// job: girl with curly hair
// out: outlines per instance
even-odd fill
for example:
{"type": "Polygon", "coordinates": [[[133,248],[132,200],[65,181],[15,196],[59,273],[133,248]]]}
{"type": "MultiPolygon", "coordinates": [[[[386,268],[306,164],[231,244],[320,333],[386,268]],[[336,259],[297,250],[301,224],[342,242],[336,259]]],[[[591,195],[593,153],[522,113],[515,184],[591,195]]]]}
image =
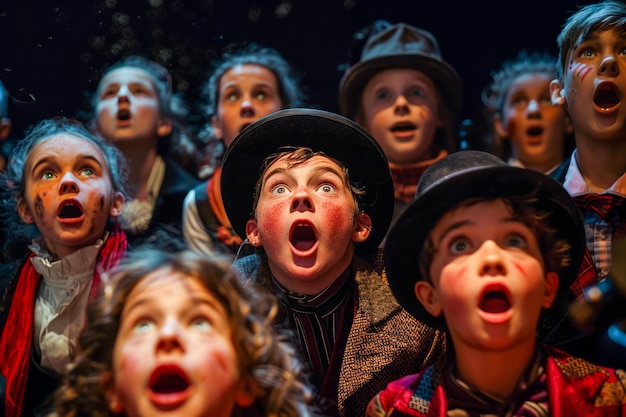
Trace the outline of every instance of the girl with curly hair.
{"type": "Polygon", "coordinates": [[[273,298],[243,286],[225,258],[203,256],[187,250],[177,253],[139,250],[126,258],[108,277],[98,299],[89,312],[89,323],[80,338],[81,352],[68,372],[66,384],[57,392],[57,411],[60,416],[100,416],[121,415],[132,417],[151,415],[158,411],[178,411],[179,415],[223,417],[236,416],[308,416],[308,389],[300,380],[300,364],[294,359],[290,345],[274,333],[270,324],[278,311],[273,298]]]}

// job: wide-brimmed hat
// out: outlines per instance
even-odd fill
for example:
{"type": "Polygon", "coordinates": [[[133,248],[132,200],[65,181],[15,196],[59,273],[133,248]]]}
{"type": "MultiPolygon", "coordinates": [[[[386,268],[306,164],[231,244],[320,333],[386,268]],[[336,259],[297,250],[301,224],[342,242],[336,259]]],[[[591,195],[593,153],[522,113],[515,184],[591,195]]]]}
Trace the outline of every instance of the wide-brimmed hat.
{"type": "Polygon", "coordinates": [[[575,280],[582,260],[585,246],[584,224],[580,212],[571,197],[561,184],[545,174],[528,169],[510,166],[494,155],[480,151],[467,150],[455,152],[436,162],[427,169],[419,181],[415,199],[403,211],[389,231],[384,248],[385,265],[390,286],[399,303],[416,318],[436,328],[444,328],[442,318],[435,318],[426,311],[415,295],[414,284],[420,280],[427,280],[419,266],[420,254],[427,237],[439,219],[447,212],[465,200],[478,197],[493,197],[532,196],[535,200],[534,206],[539,210],[550,214],[546,221],[555,230],[558,237],[566,240],[571,246],[570,253],[571,263],[561,270],[559,276],[559,289],[551,310],[554,320],[558,321],[567,310],[570,300],[568,287],[575,280]]]}
{"type": "Polygon", "coordinates": [[[393,68],[410,68],[419,70],[430,76],[442,92],[443,97],[453,119],[457,117],[462,104],[463,85],[459,75],[452,66],[443,60],[437,40],[430,32],[404,23],[397,23],[379,32],[372,34],[364,45],[361,54],[360,60],[345,72],[340,82],[339,93],[339,106],[342,114],[352,119],[356,116],[357,108],[361,101],[363,89],[369,80],[377,73],[383,70],[393,68]]]}
{"type": "Polygon", "coordinates": [[[246,222],[254,216],[253,209],[255,186],[261,175],[261,166],[265,158],[273,154],[282,146],[308,147],[316,151],[320,151],[344,164],[348,171],[348,176],[352,184],[364,189],[365,194],[358,198],[360,208],[372,218],[372,231],[367,241],[356,244],[355,249],[359,255],[371,259],[386,233],[392,218],[394,202],[393,185],[386,157],[377,142],[361,127],[347,118],[327,111],[295,108],[278,111],[258,120],[243,130],[234,140],[225,153],[222,163],[221,186],[222,196],[227,215],[235,231],[242,237],[246,237],[246,222]]]}

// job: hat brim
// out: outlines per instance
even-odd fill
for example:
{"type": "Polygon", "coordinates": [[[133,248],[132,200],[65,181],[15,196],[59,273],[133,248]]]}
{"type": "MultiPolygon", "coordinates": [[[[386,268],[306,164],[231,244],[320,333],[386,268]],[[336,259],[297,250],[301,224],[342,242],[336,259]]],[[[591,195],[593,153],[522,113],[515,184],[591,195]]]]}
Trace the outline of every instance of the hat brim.
{"type": "Polygon", "coordinates": [[[557,232],[560,238],[566,239],[570,246],[571,263],[559,274],[559,289],[553,307],[553,316],[560,318],[565,313],[570,301],[569,287],[576,277],[584,254],[585,240],[583,221],[578,208],[561,184],[544,174],[527,169],[508,166],[492,166],[461,170],[440,179],[432,184],[403,211],[390,230],[385,243],[385,265],[390,286],[399,303],[414,316],[432,327],[441,329],[445,328],[442,318],[435,318],[426,311],[415,295],[414,284],[418,281],[427,279],[421,273],[419,262],[421,250],[428,235],[438,220],[448,211],[469,198],[520,196],[532,195],[536,197],[536,207],[551,213],[550,224],[557,232]]]}
{"type": "Polygon", "coordinates": [[[327,155],[340,161],[346,166],[351,183],[365,190],[365,195],[359,199],[360,208],[370,216],[372,221],[372,231],[366,242],[356,243],[356,252],[361,256],[371,259],[385,235],[391,222],[394,202],[393,185],[387,160],[381,148],[365,130],[355,123],[337,114],[315,109],[287,109],[270,114],[247,127],[237,136],[226,152],[222,161],[221,190],[225,209],[232,226],[239,236],[246,237],[246,222],[254,217],[253,208],[255,186],[261,175],[260,168],[265,158],[274,153],[282,146],[308,147],[314,150],[323,152],[327,155]]]}
{"type": "Polygon", "coordinates": [[[345,73],[340,82],[339,95],[339,107],[342,114],[351,119],[355,118],[362,94],[367,82],[377,73],[390,68],[412,68],[423,72],[433,79],[442,92],[445,101],[453,119],[457,118],[462,105],[463,85],[459,75],[453,67],[444,61],[437,60],[426,56],[404,55],[388,55],[357,63],[345,73]]]}

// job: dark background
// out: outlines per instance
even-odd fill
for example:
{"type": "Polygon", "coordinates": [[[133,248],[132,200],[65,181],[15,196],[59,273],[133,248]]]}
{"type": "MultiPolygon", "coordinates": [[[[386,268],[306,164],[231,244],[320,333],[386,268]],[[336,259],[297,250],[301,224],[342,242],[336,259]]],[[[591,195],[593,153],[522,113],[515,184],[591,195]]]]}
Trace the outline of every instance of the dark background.
{"type": "Polygon", "coordinates": [[[209,68],[209,64],[227,43],[253,41],[276,48],[291,62],[300,75],[314,107],[337,112],[336,95],[342,72],[337,68],[347,59],[354,32],[377,19],[385,19],[394,23],[402,21],[431,31],[438,39],[444,59],[456,68],[465,84],[462,118],[474,118],[479,110],[481,89],[489,82],[490,72],[498,68],[503,60],[514,58],[520,49],[544,51],[557,56],[556,37],[567,17],[581,5],[592,3],[584,0],[468,1],[366,0],[118,0],[0,0],[0,76],[13,98],[10,114],[14,124],[12,136],[19,136],[27,126],[43,118],[59,115],[73,116],[86,105],[86,96],[94,90],[103,68],[131,53],[144,55],[165,65],[173,74],[175,90],[184,94],[191,103],[197,99],[198,89],[209,68]]]}

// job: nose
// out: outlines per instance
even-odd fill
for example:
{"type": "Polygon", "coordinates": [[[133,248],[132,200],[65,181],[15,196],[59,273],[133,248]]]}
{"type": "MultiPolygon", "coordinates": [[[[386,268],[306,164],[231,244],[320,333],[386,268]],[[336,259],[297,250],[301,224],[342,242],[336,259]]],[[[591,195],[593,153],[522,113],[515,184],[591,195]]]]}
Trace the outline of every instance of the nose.
{"type": "Polygon", "coordinates": [[[600,64],[599,69],[599,74],[603,75],[615,77],[615,76],[619,75],[619,69],[617,61],[613,55],[609,55],[604,58],[600,64]]]}
{"type": "Polygon", "coordinates": [[[537,99],[533,99],[529,101],[526,111],[528,115],[529,116],[531,116],[536,115],[534,116],[540,115],[540,109],[541,107],[537,99]]]}
{"type": "Polygon", "coordinates": [[[296,190],[293,196],[292,201],[292,211],[302,211],[300,212],[309,211],[313,211],[313,203],[310,195],[308,189],[305,187],[301,187],[296,190]]]}
{"type": "Polygon", "coordinates": [[[117,93],[118,101],[128,101],[128,98],[130,94],[130,91],[127,85],[121,85],[117,93]]]}
{"type": "Polygon", "coordinates": [[[410,110],[409,109],[408,101],[405,97],[404,95],[400,94],[396,99],[394,105],[394,113],[397,115],[404,115],[408,114],[410,110]]]}
{"type": "Polygon", "coordinates": [[[499,276],[506,275],[507,271],[505,263],[502,254],[502,250],[493,240],[488,240],[483,243],[475,255],[480,256],[479,276],[499,276]]]}
{"type": "Polygon", "coordinates": [[[75,193],[79,193],[79,182],[75,176],[71,172],[67,172],[62,178],[60,184],[60,191],[59,189],[60,194],[75,193]]]}
{"type": "Polygon", "coordinates": [[[249,99],[244,99],[241,104],[240,113],[241,117],[253,117],[255,116],[255,112],[254,107],[251,100],[249,99]]]}
{"type": "Polygon", "coordinates": [[[159,330],[158,336],[158,340],[156,348],[157,351],[170,352],[177,350],[184,350],[184,345],[182,339],[182,329],[179,323],[174,319],[171,318],[166,320],[159,330]]]}

